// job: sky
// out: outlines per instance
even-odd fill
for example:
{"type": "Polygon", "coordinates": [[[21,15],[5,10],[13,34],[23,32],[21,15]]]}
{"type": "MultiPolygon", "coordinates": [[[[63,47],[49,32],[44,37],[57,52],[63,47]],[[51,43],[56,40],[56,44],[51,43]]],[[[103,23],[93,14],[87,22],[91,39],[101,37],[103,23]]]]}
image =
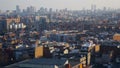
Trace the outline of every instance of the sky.
{"type": "Polygon", "coordinates": [[[120,8],[120,7],[119,3],[120,5],[120,0],[0,0],[0,10],[14,10],[16,7],[16,5],[19,5],[21,9],[24,9],[28,6],[33,6],[37,8],[35,9],[39,9],[40,7],[51,8],[58,9],[62,9],[67,8],[71,10],[79,10],[84,8],[89,9],[90,9],[92,4],[95,4],[97,8],[103,8],[104,6],[107,7],[116,8],[120,8]]]}

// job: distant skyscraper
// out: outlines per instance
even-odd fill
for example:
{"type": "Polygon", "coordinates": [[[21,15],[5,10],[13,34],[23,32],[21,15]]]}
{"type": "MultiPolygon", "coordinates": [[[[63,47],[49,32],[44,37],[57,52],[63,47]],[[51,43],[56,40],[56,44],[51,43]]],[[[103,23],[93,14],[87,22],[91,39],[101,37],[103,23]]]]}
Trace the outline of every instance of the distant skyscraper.
{"type": "Polygon", "coordinates": [[[64,11],[67,12],[67,8],[65,8],[64,11]]]}
{"type": "Polygon", "coordinates": [[[44,6],[43,8],[42,6],[39,11],[42,15],[43,14],[45,10],[44,6]]]}
{"type": "Polygon", "coordinates": [[[32,13],[36,12],[36,8],[32,6],[28,7],[27,6],[27,11],[28,13],[32,13]]]}
{"type": "Polygon", "coordinates": [[[91,5],[91,10],[94,11],[96,10],[96,5],[91,5]]]}
{"type": "Polygon", "coordinates": [[[108,9],[105,7],[103,7],[103,11],[106,11],[108,9]]]}
{"type": "Polygon", "coordinates": [[[50,14],[52,12],[52,8],[50,8],[49,10],[50,14]]]}
{"type": "Polygon", "coordinates": [[[19,5],[16,5],[16,12],[19,13],[21,12],[19,5]]]}
{"type": "Polygon", "coordinates": [[[56,9],[56,12],[58,12],[58,9],[56,9]]]}
{"type": "Polygon", "coordinates": [[[49,9],[45,8],[45,12],[49,11],[47,10],[49,9]]]}
{"type": "Polygon", "coordinates": [[[2,13],[1,9],[0,11],[0,15],[2,13]]]}
{"type": "Polygon", "coordinates": [[[34,12],[32,13],[36,12],[36,8],[33,6],[30,7],[31,12],[34,12]]]}
{"type": "Polygon", "coordinates": [[[91,10],[94,15],[96,12],[96,5],[91,5],[91,10]]]}

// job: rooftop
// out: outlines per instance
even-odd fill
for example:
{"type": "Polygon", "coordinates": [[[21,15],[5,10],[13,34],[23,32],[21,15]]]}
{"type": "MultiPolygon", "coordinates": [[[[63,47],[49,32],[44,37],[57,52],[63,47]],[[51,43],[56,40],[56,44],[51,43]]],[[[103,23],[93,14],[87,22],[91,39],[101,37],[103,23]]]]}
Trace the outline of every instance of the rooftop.
{"type": "Polygon", "coordinates": [[[60,60],[60,59],[46,59],[46,58],[41,58],[41,59],[31,59],[31,60],[27,60],[17,63],[11,65],[12,65],[6,66],[6,68],[16,68],[20,66],[21,67],[21,66],[23,67],[27,65],[58,65],[59,67],[60,65],[64,65],[68,61],[64,59],[60,60]],[[23,66],[22,65],[23,65],[23,66]]]}
{"type": "Polygon", "coordinates": [[[61,65],[65,63],[66,61],[67,60],[54,59],[48,59],[42,58],[44,59],[35,59],[29,60],[25,62],[21,63],[22,64],[40,64],[43,65],[41,64],[48,65],[61,65]]]}

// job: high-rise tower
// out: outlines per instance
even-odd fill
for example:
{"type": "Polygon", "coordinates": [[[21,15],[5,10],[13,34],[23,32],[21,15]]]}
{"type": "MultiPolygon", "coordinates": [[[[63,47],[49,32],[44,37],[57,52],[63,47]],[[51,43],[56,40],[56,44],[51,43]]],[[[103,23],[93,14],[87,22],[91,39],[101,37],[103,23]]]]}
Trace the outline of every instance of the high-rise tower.
{"type": "Polygon", "coordinates": [[[16,5],[16,12],[19,13],[21,12],[19,5],[16,5]]]}

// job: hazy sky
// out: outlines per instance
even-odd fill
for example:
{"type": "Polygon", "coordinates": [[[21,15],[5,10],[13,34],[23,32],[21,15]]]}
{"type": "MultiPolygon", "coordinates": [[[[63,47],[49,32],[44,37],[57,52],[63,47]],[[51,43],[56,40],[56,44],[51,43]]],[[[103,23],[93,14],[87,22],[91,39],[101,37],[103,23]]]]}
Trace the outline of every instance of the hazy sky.
{"type": "Polygon", "coordinates": [[[77,10],[84,8],[90,8],[91,6],[91,4],[96,4],[97,8],[102,8],[104,6],[114,8],[120,8],[120,4],[119,6],[120,2],[120,0],[0,0],[0,9],[3,10],[8,10],[6,9],[10,10],[14,10],[17,4],[18,5],[19,5],[21,9],[26,8],[26,7],[31,5],[37,8],[37,9],[41,7],[51,8],[60,9],[66,8],[70,9],[77,10]]]}

